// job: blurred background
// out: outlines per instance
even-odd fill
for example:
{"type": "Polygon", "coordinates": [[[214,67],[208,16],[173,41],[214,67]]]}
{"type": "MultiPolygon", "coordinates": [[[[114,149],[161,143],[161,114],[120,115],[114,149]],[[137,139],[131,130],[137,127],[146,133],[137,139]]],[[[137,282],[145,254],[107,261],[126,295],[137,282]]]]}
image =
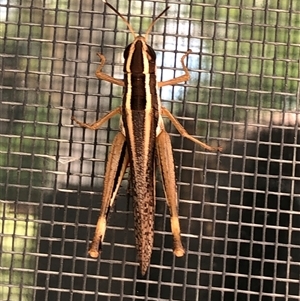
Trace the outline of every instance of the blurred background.
{"type": "Polygon", "coordinates": [[[192,76],[188,82],[163,88],[159,91],[162,102],[191,134],[211,145],[224,147],[222,153],[208,153],[180,136],[168,120],[164,122],[172,140],[178,183],[180,224],[186,255],[180,259],[173,256],[169,214],[165,201],[160,176],[157,171],[157,201],[155,221],[155,239],[150,268],[145,277],[140,276],[136,255],[133,227],[132,201],[127,195],[128,183],[126,174],[109,221],[101,257],[97,260],[88,257],[87,250],[94,231],[100,206],[106,162],[112,140],[119,128],[119,117],[114,118],[98,131],[83,129],[72,123],[71,116],[91,123],[122,103],[122,88],[97,79],[95,73],[99,64],[98,51],[106,56],[105,73],[118,78],[123,78],[123,50],[134,39],[123,21],[101,1],[55,0],[0,0],[1,117],[0,138],[0,270],[1,300],[204,300],[300,301],[300,116],[300,2],[291,0],[272,1],[268,0],[118,1],[110,1],[128,20],[137,33],[144,34],[154,18],[169,4],[170,8],[155,25],[147,41],[157,53],[158,81],[171,79],[182,74],[180,59],[187,49],[193,49],[186,62],[192,76]]]}

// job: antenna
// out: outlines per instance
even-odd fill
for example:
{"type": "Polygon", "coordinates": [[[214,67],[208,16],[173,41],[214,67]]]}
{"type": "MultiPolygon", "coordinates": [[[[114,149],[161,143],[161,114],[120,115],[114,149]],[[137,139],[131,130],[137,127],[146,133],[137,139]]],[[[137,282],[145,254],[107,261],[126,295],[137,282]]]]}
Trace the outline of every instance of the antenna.
{"type": "Polygon", "coordinates": [[[171,7],[169,6],[165,8],[152,22],[147,30],[145,34],[145,40],[147,41],[148,36],[157,20],[171,7]]]}
{"type": "Polygon", "coordinates": [[[105,4],[113,10],[118,16],[122,18],[122,19],[126,24],[131,33],[132,33],[134,37],[135,39],[137,35],[136,34],[132,27],[125,17],[115,9],[112,5],[107,2],[105,1],[107,0],[102,0],[105,4]]]}
{"type": "MultiPolygon", "coordinates": [[[[135,32],[130,24],[124,16],[119,12],[110,4],[105,0],[102,0],[105,4],[115,12],[125,23],[132,34],[133,34],[134,38],[138,37],[137,36],[135,32]]],[[[145,40],[147,41],[148,36],[157,20],[171,7],[169,6],[168,6],[154,19],[147,30],[145,34],[145,40]]]]}

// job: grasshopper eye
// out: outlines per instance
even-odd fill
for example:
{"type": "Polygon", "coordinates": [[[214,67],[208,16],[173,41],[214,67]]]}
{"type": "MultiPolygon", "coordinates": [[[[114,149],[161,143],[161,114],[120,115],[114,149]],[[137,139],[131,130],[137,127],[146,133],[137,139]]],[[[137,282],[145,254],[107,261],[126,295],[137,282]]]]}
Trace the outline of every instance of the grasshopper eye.
{"type": "Polygon", "coordinates": [[[123,55],[124,59],[126,60],[128,57],[132,43],[128,45],[125,49],[123,55]]]}
{"type": "Polygon", "coordinates": [[[151,61],[155,62],[156,60],[156,55],[152,47],[151,47],[147,45],[147,52],[149,61],[151,61]]]}

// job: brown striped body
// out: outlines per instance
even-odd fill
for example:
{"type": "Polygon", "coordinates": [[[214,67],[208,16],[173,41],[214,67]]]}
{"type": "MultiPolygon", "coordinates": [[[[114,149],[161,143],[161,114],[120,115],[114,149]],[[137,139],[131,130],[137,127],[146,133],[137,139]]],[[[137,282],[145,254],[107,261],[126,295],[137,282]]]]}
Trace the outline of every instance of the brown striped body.
{"type": "Polygon", "coordinates": [[[137,250],[142,274],[145,273],[149,264],[152,251],[154,232],[155,192],[155,144],[159,115],[158,107],[160,107],[156,90],[156,75],[155,54],[152,48],[147,45],[143,37],[137,37],[134,42],[127,47],[124,53],[125,62],[124,65],[124,82],[125,84],[122,108],[122,120],[127,143],[130,162],[134,212],[135,232],[137,250]]]}

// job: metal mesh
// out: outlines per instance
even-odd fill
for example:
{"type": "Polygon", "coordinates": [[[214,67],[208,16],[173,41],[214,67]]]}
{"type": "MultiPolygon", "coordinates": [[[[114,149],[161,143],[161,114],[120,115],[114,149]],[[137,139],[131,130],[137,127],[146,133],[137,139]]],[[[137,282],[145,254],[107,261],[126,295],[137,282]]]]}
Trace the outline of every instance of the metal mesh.
{"type": "Polygon", "coordinates": [[[105,165],[111,141],[118,130],[118,118],[114,118],[103,129],[93,132],[73,125],[70,118],[74,115],[81,120],[92,122],[121,103],[122,89],[97,79],[94,74],[99,62],[96,52],[106,55],[105,73],[122,79],[122,54],[125,46],[133,40],[123,21],[100,1],[59,0],[55,1],[5,0],[0,2],[1,32],[1,138],[0,149],[1,191],[0,204],[1,248],[0,259],[2,300],[264,300],[299,300],[300,262],[300,148],[299,115],[300,2],[292,0],[218,0],[192,1],[121,1],[112,3],[123,13],[137,32],[144,33],[151,22],[168,4],[172,7],[157,23],[148,40],[157,54],[158,80],[169,79],[182,74],[180,58],[189,47],[193,50],[187,62],[192,77],[188,82],[161,89],[160,94],[164,106],[171,110],[188,132],[213,145],[222,145],[223,153],[206,153],[179,135],[167,120],[166,127],[171,136],[177,170],[180,221],[186,255],[180,259],[173,256],[169,217],[159,177],[158,182],[154,245],[150,268],[145,277],[141,277],[136,260],[131,201],[127,197],[127,182],[125,177],[108,225],[101,258],[95,260],[88,257],[87,251],[99,212],[105,165]]]}

